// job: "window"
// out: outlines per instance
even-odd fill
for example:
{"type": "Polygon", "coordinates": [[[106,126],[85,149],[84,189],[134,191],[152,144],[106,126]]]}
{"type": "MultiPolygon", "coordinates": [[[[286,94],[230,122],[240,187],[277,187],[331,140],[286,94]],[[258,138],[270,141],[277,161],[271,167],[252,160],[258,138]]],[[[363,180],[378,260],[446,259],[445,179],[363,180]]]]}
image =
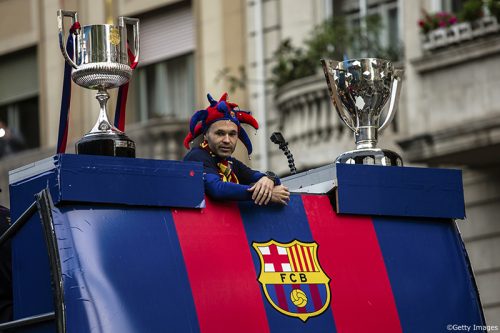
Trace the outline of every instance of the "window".
{"type": "Polygon", "coordinates": [[[0,136],[0,157],[13,152],[28,148],[35,148],[40,146],[40,139],[38,95],[38,72],[36,50],[34,47],[0,57],[0,136]]]}
{"type": "Polygon", "coordinates": [[[139,67],[134,71],[133,88],[136,112],[130,116],[132,121],[144,122],[150,119],[160,118],[177,119],[187,119],[192,114],[195,103],[194,68],[195,34],[194,30],[195,24],[192,8],[190,2],[183,2],[161,8],[140,16],[141,24],[140,32],[141,48],[139,67]]]}
{"type": "Polygon", "coordinates": [[[6,140],[10,136],[12,147],[9,146],[10,152],[14,152],[29,148],[34,148],[39,147],[40,142],[39,133],[38,97],[34,97],[28,99],[0,106],[0,127],[8,131],[7,135],[1,130],[1,136],[0,140],[6,140]]]}
{"type": "Polygon", "coordinates": [[[458,13],[462,8],[466,0],[442,0],[442,10],[447,12],[458,13]]]}
{"type": "MultiPolygon", "coordinates": [[[[381,31],[377,36],[370,36],[369,40],[373,41],[374,37],[380,48],[385,50],[386,56],[397,59],[399,55],[400,43],[399,14],[398,1],[392,0],[394,1],[378,1],[368,2],[367,16],[370,17],[372,22],[380,21],[381,31]]],[[[356,2],[343,1],[342,6],[345,14],[347,25],[350,29],[360,29],[361,22],[360,19],[360,12],[356,2]]],[[[353,50],[350,52],[358,53],[355,51],[361,47],[359,39],[358,41],[353,41],[353,50]]],[[[367,33],[370,34],[369,26],[367,33]]]]}
{"type": "Polygon", "coordinates": [[[194,71],[194,58],[192,53],[186,55],[177,57],[160,62],[141,67],[137,71],[137,89],[136,93],[138,98],[139,121],[145,121],[149,119],[156,118],[188,119],[193,111],[195,102],[194,71]]]}

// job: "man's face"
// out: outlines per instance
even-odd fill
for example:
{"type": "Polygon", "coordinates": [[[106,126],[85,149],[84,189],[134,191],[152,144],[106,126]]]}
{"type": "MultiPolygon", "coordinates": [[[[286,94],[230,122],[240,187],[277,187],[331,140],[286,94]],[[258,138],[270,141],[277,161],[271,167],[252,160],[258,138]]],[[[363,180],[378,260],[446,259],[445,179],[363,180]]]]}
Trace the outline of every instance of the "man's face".
{"type": "Polygon", "coordinates": [[[226,158],[231,156],[235,149],[238,138],[238,128],[236,124],[228,120],[221,120],[212,124],[209,128],[204,136],[208,143],[209,147],[213,153],[220,157],[226,158]]]}

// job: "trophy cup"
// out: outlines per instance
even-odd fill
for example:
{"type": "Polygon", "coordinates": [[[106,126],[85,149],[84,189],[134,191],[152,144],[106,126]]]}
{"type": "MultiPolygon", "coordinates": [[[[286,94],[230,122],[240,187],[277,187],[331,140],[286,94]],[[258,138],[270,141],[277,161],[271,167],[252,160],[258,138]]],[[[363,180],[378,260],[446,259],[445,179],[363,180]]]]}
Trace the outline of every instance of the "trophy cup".
{"type": "Polygon", "coordinates": [[[135,63],[139,56],[139,19],[123,17],[118,17],[118,26],[109,24],[83,26],[80,30],[74,33],[74,56],[70,57],[66,51],[64,43],[63,21],[64,17],[70,17],[73,25],[77,22],[77,12],[58,10],[58,26],[61,51],[67,63],[73,67],[71,77],[76,84],[85,88],[97,90],[96,98],[100,106],[99,116],[92,130],[76,143],[76,154],[102,155],[128,157],[135,157],[135,143],[122,132],[110,123],[108,119],[106,106],[109,96],[107,89],[117,88],[128,82],[132,74],[131,64],[129,63],[127,38],[128,26],[132,26],[132,43],[134,45],[135,63]]]}
{"type": "Polygon", "coordinates": [[[396,153],[390,150],[377,148],[378,132],[386,128],[393,118],[396,111],[400,92],[403,70],[395,69],[390,61],[376,58],[364,58],[343,61],[321,60],[332,101],[341,119],[355,134],[356,149],[344,153],[337,157],[336,163],[359,164],[369,164],[395,166],[403,166],[402,158],[396,153]],[[380,118],[387,103],[388,109],[384,120],[380,118]]]}

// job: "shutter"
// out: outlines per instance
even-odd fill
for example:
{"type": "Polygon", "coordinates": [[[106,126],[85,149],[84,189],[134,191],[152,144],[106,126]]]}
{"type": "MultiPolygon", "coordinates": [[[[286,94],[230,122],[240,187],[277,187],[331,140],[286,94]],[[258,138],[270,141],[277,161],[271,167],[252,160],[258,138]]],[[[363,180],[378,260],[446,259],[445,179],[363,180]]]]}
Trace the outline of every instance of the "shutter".
{"type": "Polygon", "coordinates": [[[39,91],[38,84],[38,70],[36,53],[36,49],[31,49],[8,55],[2,57],[0,63],[0,105],[7,104],[26,99],[37,95],[39,91]]]}
{"type": "Polygon", "coordinates": [[[139,65],[145,65],[157,62],[191,52],[195,49],[195,42],[194,21],[191,7],[182,7],[158,14],[149,15],[141,19],[140,24],[140,54],[139,65]]]}

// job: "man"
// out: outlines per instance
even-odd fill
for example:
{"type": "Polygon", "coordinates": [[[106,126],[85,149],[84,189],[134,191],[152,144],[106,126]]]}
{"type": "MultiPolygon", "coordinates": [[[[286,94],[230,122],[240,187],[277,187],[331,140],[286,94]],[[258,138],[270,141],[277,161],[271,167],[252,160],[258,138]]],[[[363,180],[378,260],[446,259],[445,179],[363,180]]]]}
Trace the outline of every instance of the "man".
{"type": "Polygon", "coordinates": [[[237,105],[227,101],[227,94],[225,92],[217,103],[209,94],[207,95],[210,105],[207,109],[198,111],[192,117],[190,123],[190,130],[183,143],[189,150],[189,143],[203,133],[204,140],[199,147],[192,148],[185,157],[184,161],[196,161],[203,162],[205,190],[207,194],[213,198],[221,200],[252,200],[258,205],[266,205],[270,203],[288,204],[290,194],[287,188],[281,184],[279,178],[271,172],[264,173],[251,169],[232,156],[239,138],[246,147],[249,155],[252,151],[252,145],[245,130],[241,127],[241,123],[246,123],[257,129],[259,123],[247,112],[235,109],[237,105]]]}

